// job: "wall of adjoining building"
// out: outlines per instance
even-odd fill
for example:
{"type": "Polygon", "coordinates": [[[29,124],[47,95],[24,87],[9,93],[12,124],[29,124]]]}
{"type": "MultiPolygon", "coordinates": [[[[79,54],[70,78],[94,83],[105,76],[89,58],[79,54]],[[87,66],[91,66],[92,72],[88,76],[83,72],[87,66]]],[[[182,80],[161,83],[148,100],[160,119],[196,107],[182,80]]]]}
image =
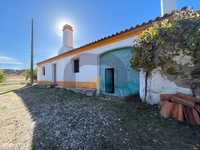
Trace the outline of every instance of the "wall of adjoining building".
{"type": "Polygon", "coordinates": [[[145,75],[146,73],[142,71],[140,71],[140,96],[143,101],[148,103],[151,104],[156,104],[160,102],[160,94],[171,94],[179,92],[191,95],[192,94],[192,90],[188,88],[186,88],[179,86],[174,82],[168,79],[165,75],[160,73],[160,69],[158,68],[152,71],[150,76],[148,77],[147,82],[147,91],[146,102],[145,99],[145,75]]]}

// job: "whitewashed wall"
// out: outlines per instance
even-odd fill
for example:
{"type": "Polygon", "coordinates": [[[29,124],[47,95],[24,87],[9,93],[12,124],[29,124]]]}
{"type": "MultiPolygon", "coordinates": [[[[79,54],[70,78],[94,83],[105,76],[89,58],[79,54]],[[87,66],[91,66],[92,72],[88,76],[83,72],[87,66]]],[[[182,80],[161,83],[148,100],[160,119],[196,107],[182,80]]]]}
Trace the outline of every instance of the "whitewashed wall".
{"type": "MultiPolygon", "coordinates": [[[[192,94],[192,93],[191,89],[184,88],[177,85],[172,81],[168,80],[166,76],[161,74],[159,70],[160,70],[159,67],[158,69],[154,69],[151,74],[152,75],[148,78],[147,85],[147,93],[146,102],[150,104],[156,104],[160,102],[160,94],[171,94],[175,93],[180,92],[187,94],[192,94]]],[[[144,101],[145,93],[145,72],[141,71],[140,74],[140,96],[143,101],[144,101]]]]}
{"type": "Polygon", "coordinates": [[[52,64],[44,64],[46,65],[41,65],[38,69],[38,74],[37,72],[38,76],[38,80],[41,81],[52,81],[52,64]],[[45,75],[42,74],[42,67],[45,67],[45,75]]]}
{"type": "MultiPolygon", "coordinates": [[[[52,68],[52,64],[56,63],[57,65],[57,81],[70,81],[91,82],[96,82],[99,78],[99,68],[98,64],[99,64],[98,59],[99,55],[112,50],[125,47],[129,47],[133,45],[133,41],[134,41],[136,37],[132,37],[127,39],[116,42],[100,47],[84,52],[80,53],[80,54],[64,58],[54,62],[42,65],[38,68],[38,80],[41,81],[52,81],[53,79],[52,68]],[[75,58],[79,58],[80,62],[80,72],[75,74],[74,72],[73,74],[73,59],[75,58]],[[46,72],[45,76],[42,75],[42,67],[45,66],[46,72]],[[68,67],[66,70],[66,66],[68,67]]],[[[159,69],[155,69],[151,74],[152,75],[148,78],[148,82],[147,95],[146,102],[150,104],[156,104],[160,102],[160,94],[181,92],[187,94],[192,94],[192,93],[191,89],[183,88],[179,86],[178,86],[173,82],[169,80],[168,80],[166,76],[161,75],[159,69]]],[[[145,91],[145,74],[142,70],[140,73],[140,96],[143,101],[144,101],[145,91]]]]}
{"type": "Polygon", "coordinates": [[[42,65],[38,67],[38,80],[41,81],[52,81],[53,79],[52,68],[52,64],[56,63],[57,65],[57,81],[70,81],[91,82],[96,82],[98,79],[98,74],[99,76],[98,69],[98,56],[103,53],[114,49],[125,47],[129,47],[133,45],[134,37],[132,37],[127,39],[116,42],[87,51],[82,53],[61,59],[54,62],[42,65]],[[75,58],[79,58],[80,62],[80,68],[79,73],[73,73],[73,61],[71,61],[75,58]],[[46,72],[45,76],[42,75],[42,67],[45,66],[46,72]],[[66,71],[66,66],[68,67],[66,71]],[[67,77],[65,76],[69,76],[69,78],[67,77]]]}

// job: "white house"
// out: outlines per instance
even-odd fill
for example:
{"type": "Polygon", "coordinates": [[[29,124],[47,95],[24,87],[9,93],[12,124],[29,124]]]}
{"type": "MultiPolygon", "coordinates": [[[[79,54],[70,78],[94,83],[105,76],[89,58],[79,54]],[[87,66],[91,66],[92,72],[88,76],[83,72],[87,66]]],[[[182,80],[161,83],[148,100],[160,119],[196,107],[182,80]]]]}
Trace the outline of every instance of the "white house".
{"type": "MultiPolygon", "coordinates": [[[[130,94],[135,94],[140,93],[141,98],[145,97],[144,96],[144,73],[136,71],[130,67],[130,59],[133,54],[134,56],[134,51],[132,48],[133,43],[139,33],[140,33],[149,26],[155,21],[161,20],[167,17],[166,13],[169,13],[176,9],[176,4],[175,0],[161,0],[161,13],[162,17],[158,17],[154,20],[125,30],[114,34],[91,43],[89,43],[80,47],[76,48],[73,47],[73,28],[69,25],[65,25],[63,28],[63,44],[62,48],[58,51],[58,55],[38,63],[38,84],[45,84],[52,83],[56,84],[61,87],[69,88],[86,89],[93,90],[97,92],[97,94],[103,94],[119,96],[126,96],[130,94]]],[[[151,89],[155,89],[153,97],[155,99],[151,99],[151,96],[147,99],[149,103],[158,103],[160,94],[162,88],[166,89],[170,89],[174,87],[174,89],[178,89],[176,85],[173,84],[165,78],[158,74],[156,79],[153,78],[151,81],[154,80],[157,87],[151,87],[151,89]]]]}
{"type": "Polygon", "coordinates": [[[125,96],[134,93],[139,93],[139,73],[135,70],[131,69],[129,61],[132,55],[132,48],[133,42],[136,37],[140,32],[144,30],[147,24],[134,28],[128,29],[119,33],[113,35],[88,44],[78,48],[73,48],[73,28],[69,25],[65,25],[63,29],[63,46],[59,51],[57,56],[48,59],[38,63],[38,83],[41,84],[53,83],[58,85],[62,87],[69,88],[88,89],[97,91],[97,93],[114,95],[119,96],[125,96]]]}

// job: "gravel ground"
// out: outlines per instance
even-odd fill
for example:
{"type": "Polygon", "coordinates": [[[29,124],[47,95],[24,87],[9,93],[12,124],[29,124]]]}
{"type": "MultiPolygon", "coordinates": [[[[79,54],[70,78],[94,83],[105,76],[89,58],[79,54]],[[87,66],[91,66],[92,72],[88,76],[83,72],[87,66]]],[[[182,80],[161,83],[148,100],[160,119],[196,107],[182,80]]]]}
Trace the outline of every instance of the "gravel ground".
{"type": "Polygon", "coordinates": [[[35,87],[32,88],[28,88],[5,94],[0,96],[0,149],[34,149],[38,150],[43,149],[70,149],[74,150],[79,149],[94,150],[104,150],[108,149],[121,150],[135,149],[142,150],[166,150],[173,149],[187,150],[191,149],[196,150],[200,149],[200,127],[176,122],[177,121],[162,119],[159,114],[158,106],[151,106],[135,101],[120,101],[114,98],[110,100],[100,97],[89,97],[62,89],[51,89],[35,87]]]}

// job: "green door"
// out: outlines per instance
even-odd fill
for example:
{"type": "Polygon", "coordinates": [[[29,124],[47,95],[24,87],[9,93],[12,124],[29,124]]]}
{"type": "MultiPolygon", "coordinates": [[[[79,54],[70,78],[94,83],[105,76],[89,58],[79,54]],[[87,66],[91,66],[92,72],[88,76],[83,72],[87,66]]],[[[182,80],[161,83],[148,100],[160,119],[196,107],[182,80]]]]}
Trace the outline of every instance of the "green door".
{"type": "Polygon", "coordinates": [[[109,68],[105,69],[105,89],[107,93],[114,93],[114,68],[109,68]]]}

